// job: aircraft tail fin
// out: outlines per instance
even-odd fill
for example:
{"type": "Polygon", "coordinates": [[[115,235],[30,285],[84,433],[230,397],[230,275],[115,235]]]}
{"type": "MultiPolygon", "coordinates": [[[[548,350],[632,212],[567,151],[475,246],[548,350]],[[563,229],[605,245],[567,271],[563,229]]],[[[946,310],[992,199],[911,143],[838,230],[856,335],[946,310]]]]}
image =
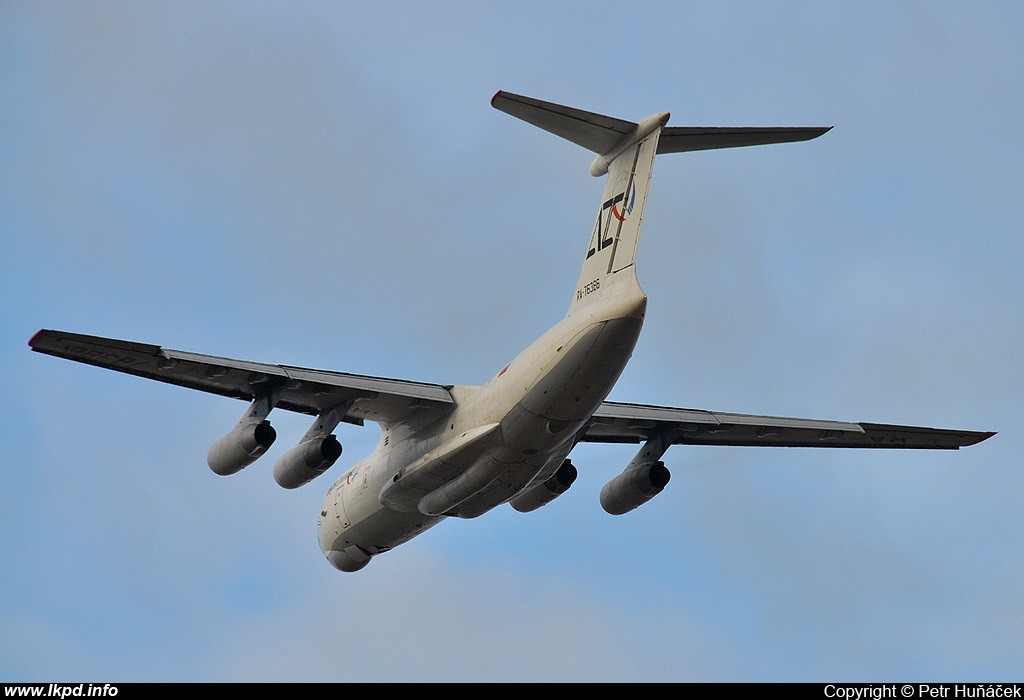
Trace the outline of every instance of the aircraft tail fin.
{"type": "Polygon", "coordinates": [[[527,97],[500,91],[491,98],[493,107],[597,153],[589,172],[596,177],[608,174],[597,217],[569,313],[596,300],[618,293],[626,282],[633,283],[626,291],[641,293],[635,276],[634,261],[654,160],[657,154],[769,144],[809,140],[826,133],[831,127],[667,127],[668,112],[657,113],[638,122],[632,122],[527,97]]]}

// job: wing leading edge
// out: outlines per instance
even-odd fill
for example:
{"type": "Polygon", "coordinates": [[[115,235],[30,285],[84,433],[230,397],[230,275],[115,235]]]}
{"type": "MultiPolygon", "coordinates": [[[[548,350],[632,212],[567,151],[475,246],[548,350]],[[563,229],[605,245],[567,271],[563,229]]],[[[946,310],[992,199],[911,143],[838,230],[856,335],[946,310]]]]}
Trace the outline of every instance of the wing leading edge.
{"type": "Polygon", "coordinates": [[[280,393],[275,407],[314,416],[339,405],[348,405],[343,421],[359,424],[366,420],[387,424],[402,420],[413,412],[431,408],[448,408],[454,404],[447,386],[231,359],[167,349],[155,345],[42,329],[28,343],[34,351],[201,391],[250,401],[273,392],[280,393]]]}
{"type": "Polygon", "coordinates": [[[665,436],[669,444],[741,446],[937,449],[958,449],[976,444],[994,435],[990,432],[938,429],[922,427],[761,416],[610,402],[605,402],[596,412],[580,437],[583,442],[639,443],[665,436]]]}

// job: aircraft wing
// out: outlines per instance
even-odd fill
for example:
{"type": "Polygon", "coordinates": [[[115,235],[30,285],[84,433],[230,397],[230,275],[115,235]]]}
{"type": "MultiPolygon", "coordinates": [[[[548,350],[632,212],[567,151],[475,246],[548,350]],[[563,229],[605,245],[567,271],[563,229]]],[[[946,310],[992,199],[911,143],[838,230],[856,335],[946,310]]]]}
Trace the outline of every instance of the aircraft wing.
{"type": "Polygon", "coordinates": [[[343,421],[361,425],[364,419],[386,424],[408,417],[411,412],[432,408],[446,408],[454,404],[447,387],[439,385],[272,364],[258,363],[166,349],[155,345],[42,329],[28,343],[34,351],[206,392],[250,401],[275,390],[281,391],[276,408],[314,415],[341,404],[350,403],[343,421]]]}
{"type": "Polygon", "coordinates": [[[932,449],[956,449],[976,444],[990,437],[996,433],[865,423],[858,423],[749,415],[611,402],[604,402],[582,432],[581,442],[639,443],[669,432],[670,444],[734,446],[824,447],[932,449]]]}

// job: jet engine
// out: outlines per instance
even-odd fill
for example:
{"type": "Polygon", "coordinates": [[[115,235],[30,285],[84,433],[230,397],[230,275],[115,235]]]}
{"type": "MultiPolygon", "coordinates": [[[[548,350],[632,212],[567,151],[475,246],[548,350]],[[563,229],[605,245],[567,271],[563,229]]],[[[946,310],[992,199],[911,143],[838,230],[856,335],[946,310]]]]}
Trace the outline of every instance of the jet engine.
{"type": "Polygon", "coordinates": [[[344,416],[350,403],[343,403],[322,412],[317,418],[296,447],[292,448],[276,462],[274,469],[274,478],[281,487],[288,489],[295,489],[311,481],[323,473],[335,463],[342,453],[342,446],[332,432],[344,416]]]}
{"type": "Polygon", "coordinates": [[[297,488],[311,481],[331,467],[342,454],[342,446],[335,435],[331,434],[324,437],[317,437],[301,442],[278,459],[274,467],[274,478],[281,487],[288,489],[297,488]]]}
{"type": "Polygon", "coordinates": [[[628,512],[647,502],[662,491],[670,478],[670,472],[660,460],[635,466],[631,465],[624,472],[607,483],[600,492],[600,502],[605,511],[613,515],[620,515],[628,512]]]}
{"type": "Polygon", "coordinates": [[[278,393],[268,393],[256,397],[232,431],[217,441],[208,451],[208,464],[217,475],[226,476],[236,473],[253,462],[265,453],[276,439],[276,432],[267,420],[267,416],[276,403],[278,393]]]}
{"type": "Polygon", "coordinates": [[[253,462],[265,453],[276,439],[276,431],[266,419],[255,422],[240,424],[234,429],[215,443],[208,452],[208,464],[217,475],[226,476],[236,473],[253,462]]]}
{"type": "Polygon", "coordinates": [[[525,513],[535,510],[550,502],[569,489],[577,477],[578,471],[567,458],[552,475],[545,481],[532,487],[525,492],[515,497],[510,501],[510,505],[517,511],[525,513]]]}

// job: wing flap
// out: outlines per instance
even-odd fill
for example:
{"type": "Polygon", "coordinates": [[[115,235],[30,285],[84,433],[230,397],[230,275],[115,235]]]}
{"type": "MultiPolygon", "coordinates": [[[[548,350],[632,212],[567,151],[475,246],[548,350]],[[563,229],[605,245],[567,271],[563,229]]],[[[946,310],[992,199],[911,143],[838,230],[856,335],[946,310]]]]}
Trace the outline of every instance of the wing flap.
{"type": "Polygon", "coordinates": [[[454,402],[447,388],[440,385],[246,361],[167,349],[155,345],[42,329],[28,343],[34,351],[209,393],[250,401],[273,390],[280,392],[277,408],[314,415],[340,404],[350,403],[344,421],[359,423],[365,419],[383,423],[397,422],[415,411],[433,407],[450,407],[454,402]]]}
{"type": "Polygon", "coordinates": [[[990,432],[936,429],[921,427],[763,416],[609,402],[605,402],[595,413],[580,439],[587,442],[640,443],[668,430],[673,432],[672,444],[739,446],[880,448],[929,449],[956,449],[976,444],[996,433],[990,432]]]}

